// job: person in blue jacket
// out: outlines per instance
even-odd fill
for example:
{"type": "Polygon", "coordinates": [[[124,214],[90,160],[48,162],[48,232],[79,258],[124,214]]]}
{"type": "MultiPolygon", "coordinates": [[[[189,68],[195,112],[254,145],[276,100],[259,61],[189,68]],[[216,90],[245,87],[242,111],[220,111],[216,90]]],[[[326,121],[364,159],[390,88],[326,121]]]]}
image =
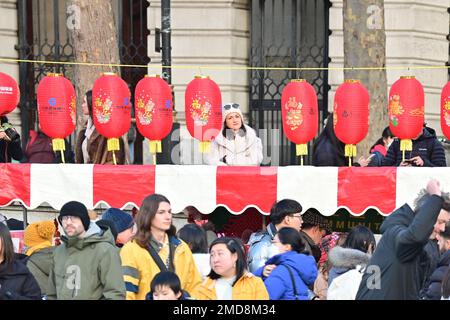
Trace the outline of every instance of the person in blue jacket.
{"type": "Polygon", "coordinates": [[[309,287],[313,285],[317,276],[317,268],[315,259],[311,256],[303,253],[305,246],[298,231],[292,228],[286,227],[280,229],[272,241],[277,247],[280,253],[267,260],[265,266],[259,268],[254,274],[262,278],[269,294],[270,300],[308,300],[310,295],[309,287]]]}

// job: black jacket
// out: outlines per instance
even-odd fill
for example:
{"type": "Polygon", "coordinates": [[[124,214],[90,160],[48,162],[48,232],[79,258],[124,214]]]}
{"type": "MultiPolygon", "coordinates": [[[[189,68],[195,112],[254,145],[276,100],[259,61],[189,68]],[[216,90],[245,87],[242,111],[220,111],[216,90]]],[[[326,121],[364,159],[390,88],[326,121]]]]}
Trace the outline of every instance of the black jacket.
{"type": "MultiPolygon", "coordinates": [[[[349,162],[349,159],[345,157],[345,143],[341,142],[337,137],[334,131],[333,124],[333,115],[331,112],[327,119],[327,124],[315,141],[313,147],[313,153],[312,162],[313,166],[348,166],[349,162]]],[[[360,166],[359,162],[353,162],[354,159],[352,159],[353,166],[360,166]]]]}
{"type": "MultiPolygon", "coordinates": [[[[9,142],[8,142],[4,140],[0,140],[0,163],[4,163],[11,162],[12,158],[18,161],[22,159],[23,155],[20,138],[19,139],[9,142]]],[[[8,120],[5,116],[2,116],[0,120],[0,124],[2,124],[9,121],[8,120]]]]}
{"type": "Polygon", "coordinates": [[[345,157],[345,145],[343,142],[339,141],[334,132],[333,125],[333,114],[331,113],[328,117],[326,126],[317,138],[313,146],[313,166],[344,166],[348,165],[348,161],[345,157]]]}
{"type": "Polygon", "coordinates": [[[424,249],[433,230],[434,225],[441,209],[443,199],[434,195],[425,201],[424,205],[415,212],[406,204],[395,211],[383,222],[380,230],[383,235],[364,273],[356,298],[362,300],[417,300],[425,277],[425,271],[420,267],[424,265],[424,260],[428,259],[428,255],[424,249]]]}
{"type": "Polygon", "coordinates": [[[436,300],[440,300],[442,295],[442,283],[443,277],[450,266],[450,250],[447,250],[442,256],[435,271],[433,273],[430,278],[430,284],[425,294],[425,299],[436,300]]]}
{"type": "Polygon", "coordinates": [[[300,231],[300,236],[302,240],[305,245],[304,253],[313,256],[317,264],[319,261],[322,253],[321,252],[320,247],[316,244],[314,242],[304,231],[300,231]]]}
{"type": "Polygon", "coordinates": [[[430,278],[433,273],[436,269],[441,258],[441,256],[437,240],[430,239],[424,248],[428,256],[428,259],[424,261],[423,265],[421,267],[422,270],[424,270],[424,279],[422,287],[420,293],[420,299],[426,299],[426,293],[430,285],[430,278]]]}
{"type": "MultiPolygon", "coordinates": [[[[424,127],[422,134],[417,140],[412,140],[413,150],[405,152],[405,158],[408,159],[418,156],[420,156],[424,162],[424,167],[446,167],[446,161],[444,149],[441,143],[437,139],[435,131],[432,128],[424,127]]],[[[381,166],[399,166],[402,161],[402,151],[400,151],[400,140],[395,138],[388,151],[386,157],[382,160],[381,166]]]]}
{"type": "Polygon", "coordinates": [[[23,262],[17,259],[9,266],[4,263],[0,264],[0,300],[41,300],[41,291],[35,279],[23,262]]]}

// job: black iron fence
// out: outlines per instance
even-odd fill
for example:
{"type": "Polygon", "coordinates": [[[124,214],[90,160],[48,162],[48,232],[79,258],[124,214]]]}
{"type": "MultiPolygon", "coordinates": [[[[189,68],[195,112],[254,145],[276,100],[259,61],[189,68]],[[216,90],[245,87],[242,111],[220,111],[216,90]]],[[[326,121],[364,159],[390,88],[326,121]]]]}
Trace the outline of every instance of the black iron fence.
{"type": "MultiPolygon", "coordinates": [[[[45,61],[56,61],[67,62],[74,61],[73,48],[70,41],[67,22],[73,12],[67,9],[66,1],[54,0],[18,0],[18,30],[19,42],[16,48],[21,59],[43,61],[36,63],[19,62],[19,85],[21,92],[21,118],[23,137],[22,144],[26,146],[29,130],[37,127],[37,108],[36,91],[39,81],[48,73],[54,72],[64,74],[67,78],[72,79],[73,73],[73,67],[69,65],[58,65],[45,63],[45,61]]],[[[119,39],[119,48],[121,63],[126,64],[135,64],[144,65],[150,62],[147,51],[147,37],[149,33],[147,26],[147,8],[150,3],[146,0],[114,0],[113,3],[119,39]]],[[[138,81],[146,75],[146,70],[141,68],[121,68],[122,78],[129,84],[132,94],[138,81]]],[[[134,161],[142,163],[142,137],[138,134],[136,140],[134,152],[134,161]]]]}
{"type": "MultiPolygon", "coordinates": [[[[330,60],[328,56],[329,18],[329,10],[331,2],[323,0],[252,0],[252,7],[250,64],[254,67],[327,67],[330,60]]],[[[319,109],[320,113],[319,122],[327,117],[328,93],[328,71],[323,71],[251,70],[250,75],[250,123],[256,130],[265,129],[262,138],[266,149],[266,153],[271,159],[270,165],[285,165],[298,164],[299,160],[295,154],[295,145],[287,140],[282,130],[281,113],[281,94],[284,87],[291,79],[303,78],[313,85],[318,95],[319,109]]],[[[310,156],[305,163],[310,164],[310,156]]]]}

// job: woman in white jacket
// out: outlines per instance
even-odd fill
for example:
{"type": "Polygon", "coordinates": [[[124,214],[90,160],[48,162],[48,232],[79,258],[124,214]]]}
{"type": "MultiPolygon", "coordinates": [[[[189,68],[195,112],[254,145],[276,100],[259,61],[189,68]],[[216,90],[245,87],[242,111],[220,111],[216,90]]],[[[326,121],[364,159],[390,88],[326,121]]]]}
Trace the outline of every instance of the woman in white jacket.
{"type": "Polygon", "coordinates": [[[259,166],[263,160],[262,145],[261,139],[257,137],[256,132],[250,127],[243,123],[243,116],[238,103],[230,103],[223,106],[223,127],[221,133],[213,140],[211,152],[207,161],[212,165],[248,166],[259,166]]]}

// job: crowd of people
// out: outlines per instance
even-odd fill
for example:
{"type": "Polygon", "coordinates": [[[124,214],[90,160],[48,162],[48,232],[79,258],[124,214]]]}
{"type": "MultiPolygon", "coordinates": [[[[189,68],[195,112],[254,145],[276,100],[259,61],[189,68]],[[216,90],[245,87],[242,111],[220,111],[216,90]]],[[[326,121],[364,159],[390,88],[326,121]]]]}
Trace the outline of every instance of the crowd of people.
{"type": "MultiPolygon", "coordinates": [[[[208,165],[222,165],[259,166],[263,161],[263,148],[262,141],[251,127],[244,123],[244,117],[239,104],[235,103],[228,103],[222,106],[222,128],[219,134],[212,140],[212,148],[205,160],[208,165]]],[[[352,164],[356,166],[400,166],[441,167],[446,166],[445,152],[442,143],[438,140],[435,130],[424,124],[422,132],[412,140],[412,149],[404,154],[400,150],[400,140],[393,135],[389,127],[384,128],[381,136],[370,149],[368,158],[361,157],[352,164]]],[[[93,119],[93,110],[92,91],[90,90],[85,94],[82,106],[84,115],[87,119],[82,129],[78,134],[73,153],[67,141],[64,156],[65,162],[72,163],[114,164],[113,154],[107,150],[107,139],[96,130],[93,119]]],[[[51,139],[39,130],[30,130],[27,147],[22,151],[19,134],[12,128],[14,135],[13,141],[5,132],[0,130],[0,163],[9,162],[13,159],[20,162],[37,163],[59,163],[63,162],[61,154],[53,152],[51,139]]],[[[333,126],[333,115],[331,112],[325,122],[324,128],[315,140],[313,145],[312,166],[345,166],[349,163],[344,154],[345,144],[336,137],[333,126]]],[[[119,139],[120,149],[116,154],[116,164],[130,164],[129,140],[126,134],[119,139]]],[[[8,118],[1,116],[1,125],[8,124],[8,118]]]]}
{"type": "MultiPolygon", "coordinates": [[[[24,233],[25,252],[15,253],[7,222],[0,219],[0,299],[117,299],[140,300],[194,299],[203,300],[263,300],[418,299],[450,299],[450,195],[441,191],[439,181],[431,180],[418,197],[414,209],[406,204],[389,215],[381,226],[381,239],[377,245],[373,232],[364,226],[355,226],[348,234],[333,232],[324,216],[314,208],[303,209],[299,202],[289,199],[282,199],[274,204],[270,212],[270,222],[264,230],[243,234],[241,238],[224,236],[215,232],[194,207],[184,209],[191,214],[189,223],[177,231],[173,224],[170,201],[164,195],[152,194],[145,198],[135,216],[116,208],[107,209],[97,220],[81,202],[70,201],[60,209],[57,225],[52,221],[41,221],[28,225],[24,233]],[[63,234],[56,240],[60,228],[63,234]]],[[[230,103],[223,106],[223,128],[212,144],[212,150],[207,161],[210,165],[260,165],[263,159],[261,141],[252,128],[246,125],[239,104],[230,103]]],[[[424,126],[422,133],[413,142],[413,150],[407,153],[407,161],[403,161],[399,142],[387,127],[370,150],[370,157],[360,157],[355,166],[446,166],[444,149],[431,128],[424,126]]],[[[92,92],[88,91],[84,99],[83,110],[88,119],[84,129],[78,136],[75,155],[64,156],[69,162],[106,164],[114,161],[106,149],[106,139],[97,133],[92,120],[92,92]]],[[[57,154],[52,154],[50,139],[40,132],[34,132],[23,154],[20,144],[20,137],[0,131],[0,162],[8,162],[12,159],[33,162],[62,162],[57,154]]],[[[344,154],[344,144],[335,137],[331,117],[314,144],[313,166],[342,166],[347,164],[344,154]]],[[[127,140],[121,139],[122,152],[116,155],[119,164],[129,163],[126,148],[127,140]]],[[[2,116],[2,125],[9,120],[2,116]]]]}
{"type": "Polygon", "coordinates": [[[82,203],[74,201],[64,204],[57,217],[58,229],[53,221],[41,221],[29,224],[24,233],[24,253],[14,252],[11,236],[5,221],[0,222],[0,299],[27,299],[90,300],[106,299],[131,300],[178,300],[185,299],[208,300],[343,300],[387,300],[450,299],[450,195],[442,191],[438,180],[431,180],[418,196],[413,209],[407,203],[389,215],[381,226],[381,239],[377,245],[373,232],[362,225],[356,226],[347,234],[333,232],[325,218],[315,209],[304,210],[296,200],[284,199],[275,203],[270,212],[270,223],[265,229],[252,234],[247,244],[241,238],[216,235],[207,239],[207,231],[193,221],[177,231],[174,225],[170,201],[164,195],[154,194],[145,197],[136,216],[116,208],[109,208],[96,220],[82,203]],[[63,231],[57,246],[55,236],[59,228],[63,231]]]}

